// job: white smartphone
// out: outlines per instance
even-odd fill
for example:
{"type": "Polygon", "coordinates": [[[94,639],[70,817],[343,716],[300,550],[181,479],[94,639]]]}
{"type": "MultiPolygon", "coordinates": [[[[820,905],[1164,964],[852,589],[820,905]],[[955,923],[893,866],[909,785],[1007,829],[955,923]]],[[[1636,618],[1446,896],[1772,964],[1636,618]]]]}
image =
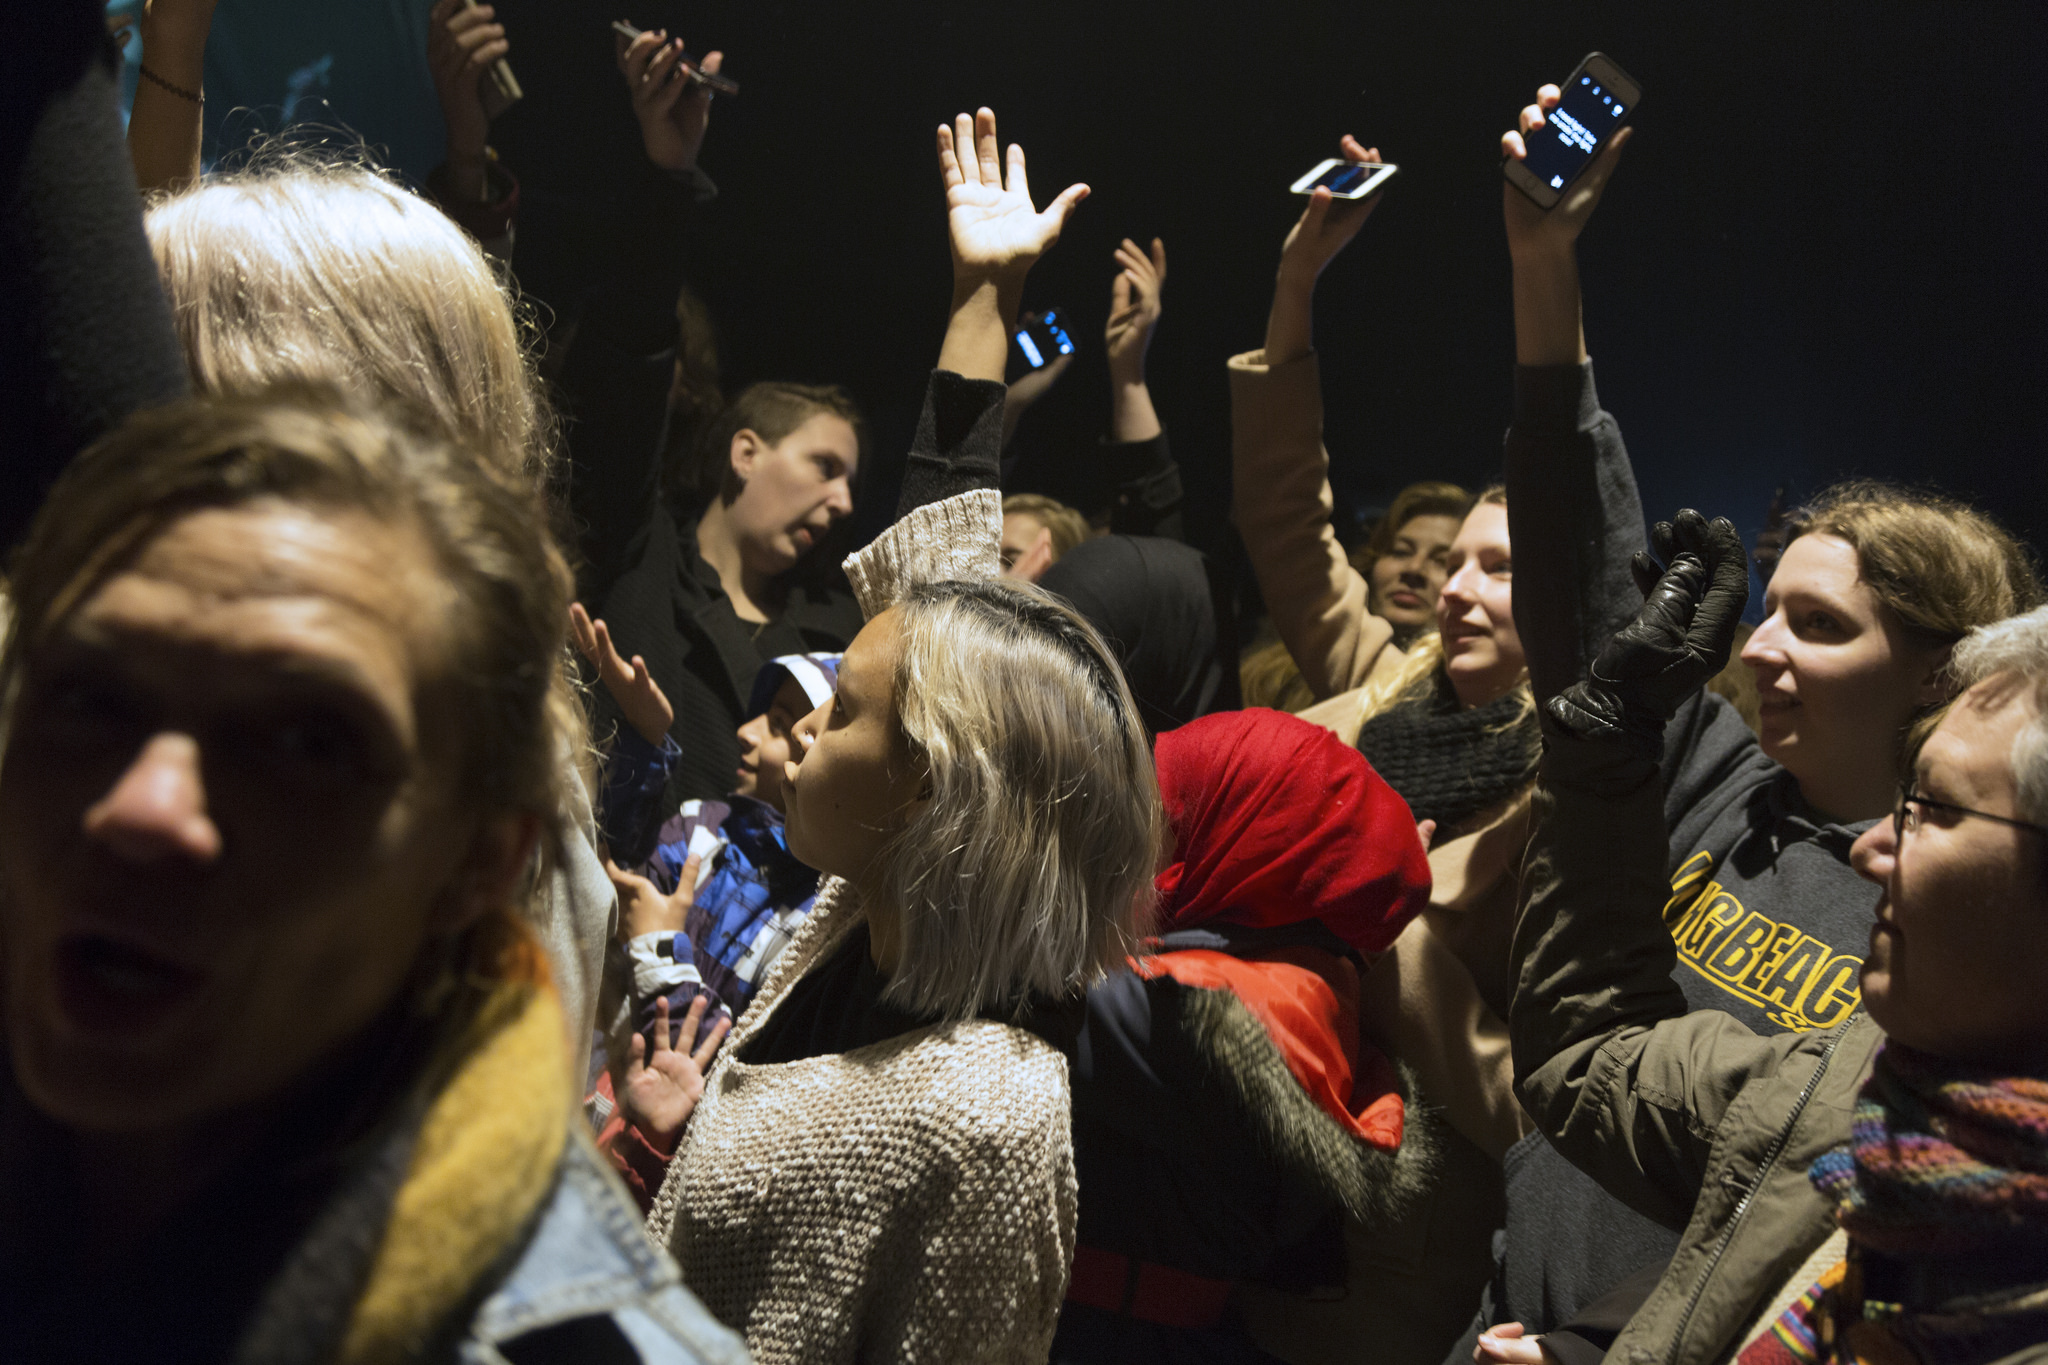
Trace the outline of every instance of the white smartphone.
{"type": "Polygon", "coordinates": [[[1327,188],[1334,198],[1353,200],[1362,199],[1376,192],[1398,172],[1398,165],[1383,163],[1362,163],[1329,158],[1295,181],[1290,192],[1306,195],[1318,187],[1327,188]]]}
{"type": "Polygon", "coordinates": [[[1601,52],[1590,53],[1563,84],[1560,104],[1548,114],[1545,126],[1526,135],[1526,158],[1520,161],[1510,156],[1504,161],[1504,173],[1511,184],[1546,210],[1556,204],[1572,183],[1619,129],[1627,124],[1642,93],[1641,86],[1601,52]]]}

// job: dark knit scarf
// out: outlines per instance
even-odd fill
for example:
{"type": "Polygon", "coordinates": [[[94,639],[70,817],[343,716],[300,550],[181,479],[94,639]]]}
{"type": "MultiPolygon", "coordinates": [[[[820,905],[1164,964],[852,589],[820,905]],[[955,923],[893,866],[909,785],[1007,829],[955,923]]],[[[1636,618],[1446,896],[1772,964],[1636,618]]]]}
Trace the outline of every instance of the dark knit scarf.
{"type": "Polygon", "coordinates": [[[1838,1223],[1850,1236],[1850,1258],[1830,1271],[1739,1357],[1742,1365],[1799,1365],[1818,1360],[1880,1363],[1909,1358],[1927,1365],[1972,1365],[2001,1358],[2048,1338],[2048,1079],[2009,1076],[1941,1061],[1893,1041],[1883,1048],[1855,1109],[1849,1140],[1820,1157],[1808,1170],[1814,1186],[1836,1202],[1838,1223]]]}
{"type": "Polygon", "coordinates": [[[1537,725],[1518,689],[1486,705],[1469,709],[1462,707],[1447,675],[1440,667],[1431,693],[1403,701],[1363,723],[1356,744],[1381,777],[1407,802],[1416,821],[1433,820],[1446,832],[1480,813],[1505,802],[1532,779],[1541,750],[1537,725]]]}

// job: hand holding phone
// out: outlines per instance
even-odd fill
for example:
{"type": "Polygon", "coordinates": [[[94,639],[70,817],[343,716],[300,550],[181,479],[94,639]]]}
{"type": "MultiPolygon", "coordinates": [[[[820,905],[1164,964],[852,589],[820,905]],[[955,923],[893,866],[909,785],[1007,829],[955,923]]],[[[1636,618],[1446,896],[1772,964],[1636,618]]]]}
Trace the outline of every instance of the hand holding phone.
{"type": "MultiPolygon", "coordinates": [[[[1597,174],[1598,181],[1587,186],[1596,202],[1614,160],[1603,153],[1628,141],[1628,123],[1642,94],[1642,86],[1602,53],[1589,53],[1561,87],[1544,86],[1536,102],[1522,110],[1518,132],[1503,135],[1504,176],[1537,207],[1548,210],[1571,197],[1580,181],[1597,174]]],[[[1585,202],[1582,210],[1589,215],[1592,202],[1585,202]]]]}
{"type": "Polygon", "coordinates": [[[1327,190],[1333,198],[1348,200],[1362,200],[1379,191],[1398,171],[1398,166],[1388,163],[1364,162],[1332,158],[1324,161],[1299,178],[1290,189],[1292,193],[1311,196],[1318,187],[1327,190]]]}
{"type": "MultiPolygon", "coordinates": [[[[1365,198],[1336,199],[1328,186],[1311,186],[1304,190],[1310,201],[1283,246],[1280,270],[1280,284],[1309,290],[1329,262],[1348,244],[1383,197],[1369,192],[1365,198]]],[[[1382,164],[1378,149],[1365,147],[1347,133],[1340,141],[1340,163],[1372,167],[1382,164]]]]}
{"type": "Polygon", "coordinates": [[[1032,370],[1037,370],[1074,351],[1074,345],[1067,330],[1063,309],[1050,308],[1040,313],[1029,313],[1020,318],[1013,335],[1015,346],[1032,370]]]}
{"type": "MultiPolygon", "coordinates": [[[[739,83],[720,73],[721,62],[713,58],[722,58],[722,54],[715,53],[701,59],[679,50],[662,79],[671,79],[675,70],[680,69],[684,79],[702,87],[708,95],[723,95],[736,98],[740,91],[739,83]]],[[[611,29],[629,44],[643,34],[642,30],[623,20],[614,20],[611,29]]]]}
{"type": "Polygon", "coordinates": [[[645,32],[623,21],[615,21],[617,64],[629,92],[647,156],[654,165],[673,172],[689,172],[695,167],[708,126],[711,101],[717,88],[736,94],[738,84],[720,75],[724,54],[713,50],[700,61],[688,55],[680,38],[671,39],[665,31],[645,32]]]}

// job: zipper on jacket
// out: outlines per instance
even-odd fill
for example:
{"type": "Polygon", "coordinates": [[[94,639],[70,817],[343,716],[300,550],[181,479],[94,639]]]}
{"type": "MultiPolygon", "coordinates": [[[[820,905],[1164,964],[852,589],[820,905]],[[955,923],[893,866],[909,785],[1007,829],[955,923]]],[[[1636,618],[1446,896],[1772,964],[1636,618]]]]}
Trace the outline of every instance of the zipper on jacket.
{"type": "Polygon", "coordinates": [[[1798,1096],[1758,1169],[1698,1276],[1678,1325],[1667,1361],[1676,1362],[1695,1312],[1713,1273],[1765,1181],[1789,1142],[1796,1124],[1829,1067],[1833,1054],[1849,1028],[1854,1025],[1857,1016],[1853,1016],[1824,1048],[1812,1074],[1798,1096]]]}

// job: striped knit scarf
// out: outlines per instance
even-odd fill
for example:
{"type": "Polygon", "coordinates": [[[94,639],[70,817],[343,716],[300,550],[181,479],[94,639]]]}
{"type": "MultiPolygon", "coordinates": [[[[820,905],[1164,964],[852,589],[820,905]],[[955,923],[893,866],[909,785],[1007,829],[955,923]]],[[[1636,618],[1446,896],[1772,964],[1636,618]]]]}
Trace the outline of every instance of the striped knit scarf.
{"type": "Polygon", "coordinates": [[[1857,1104],[1848,1141],[1821,1156],[1808,1170],[1814,1186],[1837,1203],[1837,1221],[1851,1239],[1851,1256],[1828,1271],[1737,1357],[1739,1365],[1801,1365],[1825,1359],[1871,1365],[1956,1365],[1997,1359],[2048,1337],[2048,1285],[2022,1282],[1990,1295],[1946,1305],[1885,1303],[1865,1296],[1862,1258],[1871,1253],[1911,1261],[2018,1250],[2048,1245],[2048,1079],[2006,1076],[1943,1062],[1893,1041],[1885,1045],[1857,1104]]]}
{"type": "Polygon", "coordinates": [[[1849,1141],[1818,1158],[1808,1173],[1815,1186],[1838,1203],[1838,1221],[1858,1245],[1893,1256],[1915,1258],[1994,1249],[2009,1242],[2039,1245],[2048,1235],[2048,1078],[2005,1076],[1941,1061],[1892,1041],[1883,1048],[1856,1107],[1849,1141]]]}

